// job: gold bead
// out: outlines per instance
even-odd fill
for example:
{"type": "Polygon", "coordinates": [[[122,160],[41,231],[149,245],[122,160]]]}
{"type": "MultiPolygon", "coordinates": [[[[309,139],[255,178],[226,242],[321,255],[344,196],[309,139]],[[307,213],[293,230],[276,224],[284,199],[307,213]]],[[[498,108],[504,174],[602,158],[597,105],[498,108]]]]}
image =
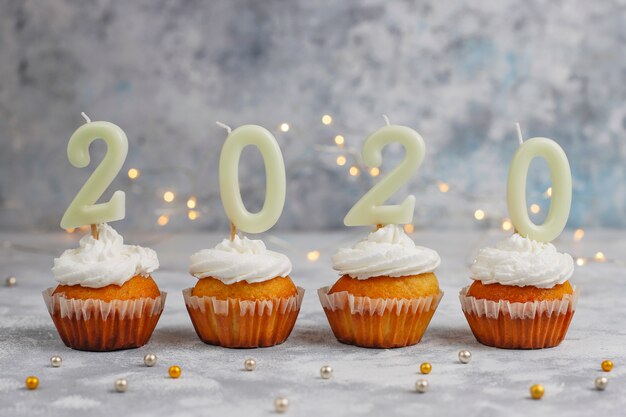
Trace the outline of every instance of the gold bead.
{"type": "Polygon", "coordinates": [[[35,376],[29,376],[28,378],[27,376],[25,383],[26,387],[30,390],[34,390],[38,388],[39,383],[39,379],[35,376]]]}
{"type": "Polygon", "coordinates": [[[542,398],[545,392],[545,391],[544,387],[540,384],[535,384],[530,387],[530,394],[532,399],[538,400],[542,398]]]}
{"type": "Polygon", "coordinates": [[[175,365],[173,366],[171,366],[168,371],[170,377],[175,379],[180,377],[182,372],[180,367],[175,365]]]}
{"type": "Polygon", "coordinates": [[[432,369],[432,365],[428,362],[425,362],[420,365],[420,372],[423,374],[428,374],[430,373],[432,369]]]}
{"type": "Polygon", "coordinates": [[[613,362],[610,360],[604,360],[601,364],[602,371],[609,372],[613,369],[613,362]]]}
{"type": "Polygon", "coordinates": [[[275,411],[278,413],[284,413],[288,410],[289,402],[287,398],[283,397],[279,397],[275,399],[274,403],[275,411]]]}

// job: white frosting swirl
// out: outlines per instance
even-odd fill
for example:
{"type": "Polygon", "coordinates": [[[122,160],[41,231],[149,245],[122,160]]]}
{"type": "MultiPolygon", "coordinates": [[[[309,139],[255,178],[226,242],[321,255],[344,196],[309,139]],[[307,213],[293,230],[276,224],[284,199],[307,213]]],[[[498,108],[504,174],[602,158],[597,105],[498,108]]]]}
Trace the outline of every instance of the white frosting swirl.
{"type": "Polygon", "coordinates": [[[63,285],[79,285],[84,287],[99,288],[113,284],[120,286],[136,275],[149,276],[152,271],[156,270],[159,266],[157,255],[152,249],[134,245],[124,245],[122,236],[106,223],[98,225],[98,239],[93,238],[90,233],[81,238],[79,248],[64,251],[60,258],[55,258],[52,270],[56,280],[63,285]]]}
{"type": "Polygon", "coordinates": [[[404,233],[402,226],[390,224],[383,227],[371,233],[351,248],[341,248],[333,257],[333,268],[343,275],[347,275],[362,280],[377,276],[383,276],[398,277],[416,275],[433,271],[440,265],[440,258],[437,252],[426,247],[416,246],[412,239],[404,233]]]}
{"type": "Polygon", "coordinates": [[[551,288],[568,280],[573,275],[574,265],[572,257],[568,254],[557,252],[555,246],[550,243],[544,243],[525,238],[518,234],[515,234],[493,246],[481,249],[471,269],[473,275],[472,279],[481,281],[485,284],[499,283],[503,285],[520,286],[532,286],[540,288],[551,288]]]}
{"type": "Polygon", "coordinates": [[[242,281],[250,283],[266,281],[278,277],[288,276],[292,269],[291,262],[286,255],[266,249],[264,242],[260,240],[253,240],[243,237],[235,236],[234,240],[225,239],[214,248],[201,250],[190,257],[190,265],[189,272],[197,278],[213,277],[220,280],[226,284],[231,284],[242,281]]]}

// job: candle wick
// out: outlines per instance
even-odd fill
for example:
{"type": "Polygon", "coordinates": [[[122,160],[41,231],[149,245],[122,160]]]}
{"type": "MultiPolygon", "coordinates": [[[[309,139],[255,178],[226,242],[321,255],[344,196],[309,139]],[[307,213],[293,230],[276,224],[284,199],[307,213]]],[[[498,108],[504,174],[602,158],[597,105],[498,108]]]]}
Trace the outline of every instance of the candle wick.
{"type": "Polygon", "coordinates": [[[522,133],[520,123],[518,122],[517,121],[516,126],[518,137],[519,145],[522,145],[523,143],[524,142],[522,133]]]}
{"type": "Polygon", "coordinates": [[[234,241],[236,234],[236,227],[234,223],[232,221],[230,224],[230,233],[231,241],[234,241]]]}
{"type": "Polygon", "coordinates": [[[390,126],[390,122],[389,117],[385,114],[382,115],[382,116],[387,126],[390,126]]]}
{"type": "Polygon", "coordinates": [[[216,121],[216,124],[221,127],[227,130],[227,131],[229,135],[232,131],[231,127],[219,121],[216,121]]]}
{"type": "Polygon", "coordinates": [[[91,123],[91,119],[89,117],[85,112],[81,112],[81,116],[85,119],[86,123],[91,123]]]}
{"type": "Polygon", "coordinates": [[[98,240],[99,238],[99,234],[97,229],[97,225],[95,224],[91,224],[91,235],[94,239],[98,240]]]}

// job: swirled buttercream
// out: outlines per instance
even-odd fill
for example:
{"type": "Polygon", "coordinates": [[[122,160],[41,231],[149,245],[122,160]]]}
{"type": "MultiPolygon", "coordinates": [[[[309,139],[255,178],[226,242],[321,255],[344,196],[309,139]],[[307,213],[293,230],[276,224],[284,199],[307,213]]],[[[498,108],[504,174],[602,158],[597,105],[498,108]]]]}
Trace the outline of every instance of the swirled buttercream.
{"type": "Polygon", "coordinates": [[[235,236],[234,240],[225,239],[214,248],[201,250],[190,257],[190,265],[189,272],[197,278],[213,277],[220,280],[226,284],[232,284],[236,282],[243,281],[250,283],[266,281],[278,277],[288,276],[292,268],[291,262],[286,255],[276,252],[267,249],[263,241],[259,240],[253,240],[243,237],[235,236]]]}
{"type": "Polygon", "coordinates": [[[63,285],[79,285],[84,287],[99,288],[113,284],[120,286],[136,275],[149,276],[152,271],[156,270],[159,266],[158,258],[154,250],[135,245],[125,245],[122,237],[107,223],[98,225],[98,240],[88,234],[82,237],[78,248],[66,250],[59,258],[55,258],[52,270],[56,280],[63,285]]]}
{"type": "Polygon", "coordinates": [[[534,286],[540,288],[550,288],[556,285],[561,284],[571,278],[574,270],[573,258],[568,254],[557,252],[555,246],[550,243],[544,243],[529,239],[517,234],[513,235],[491,247],[487,247],[480,250],[474,264],[471,268],[473,280],[480,280],[484,284],[498,283],[503,285],[520,286],[534,286]]]}
{"type": "Polygon", "coordinates": [[[377,276],[383,276],[398,277],[416,275],[433,271],[440,265],[440,258],[437,252],[426,247],[416,246],[411,238],[405,234],[402,226],[390,224],[383,227],[373,232],[350,248],[341,248],[333,257],[333,268],[343,275],[347,275],[362,280],[377,276]]]}

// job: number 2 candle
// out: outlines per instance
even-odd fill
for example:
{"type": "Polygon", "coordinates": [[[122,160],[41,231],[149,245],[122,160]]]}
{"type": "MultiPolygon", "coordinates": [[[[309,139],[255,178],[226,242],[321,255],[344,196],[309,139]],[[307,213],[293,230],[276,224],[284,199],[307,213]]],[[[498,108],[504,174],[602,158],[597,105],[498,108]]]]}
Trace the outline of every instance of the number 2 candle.
{"type": "Polygon", "coordinates": [[[348,226],[371,225],[404,224],[412,222],[415,205],[415,196],[409,195],[400,205],[382,205],[388,199],[409,180],[411,176],[419,167],[423,161],[425,152],[424,140],[419,133],[408,127],[388,124],[371,134],[363,144],[362,155],[365,164],[371,167],[379,167],[382,163],[382,150],[386,145],[398,142],[405,148],[405,155],[399,165],[390,172],[364,195],[352,208],[344,218],[344,224],[348,226]]]}
{"type": "Polygon", "coordinates": [[[86,167],[90,161],[89,147],[92,142],[98,139],[104,140],[107,145],[107,151],[105,157],[73,199],[61,220],[61,227],[67,229],[90,224],[92,225],[124,219],[125,215],[125,193],[120,190],[115,191],[109,201],[105,203],[95,204],[116,177],[122,167],[128,153],[128,142],[126,134],[120,127],[112,123],[104,121],[97,121],[93,122],[83,113],[87,123],[76,130],[69,140],[67,150],[68,159],[73,166],[80,168],[86,167]]]}

